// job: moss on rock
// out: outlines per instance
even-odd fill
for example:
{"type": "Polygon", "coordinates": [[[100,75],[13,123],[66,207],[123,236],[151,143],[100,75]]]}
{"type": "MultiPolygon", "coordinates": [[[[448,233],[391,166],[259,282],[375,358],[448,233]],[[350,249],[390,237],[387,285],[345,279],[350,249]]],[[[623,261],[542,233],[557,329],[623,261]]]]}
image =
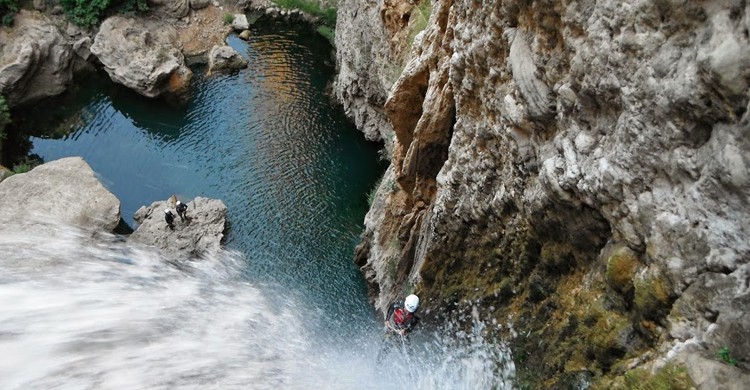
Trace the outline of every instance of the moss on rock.
{"type": "Polygon", "coordinates": [[[669,282],[665,279],[657,275],[651,274],[645,274],[635,279],[634,284],[634,301],[636,314],[641,318],[646,318],[658,321],[668,313],[670,301],[670,293],[669,282]]]}
{"type": "Polygon", "coordinates": [[[643,368],[633,370],[625,374],[625,383],[626,389],[639,390],[655,390],[659,389],[680,390],[686,390],[696,388],[684,367],[678,366],[673,364],[669,364],[654,374],[643,368]]]}
{"type": "Polygon", "coordinates": [[[634,289],[633,280],[640,263],[635,253],[627,247],[622,247],[618,249],[608,258],[606,266],[606,279],[609,286],[617,292],[623,295],[628,295],[634,289]]]}

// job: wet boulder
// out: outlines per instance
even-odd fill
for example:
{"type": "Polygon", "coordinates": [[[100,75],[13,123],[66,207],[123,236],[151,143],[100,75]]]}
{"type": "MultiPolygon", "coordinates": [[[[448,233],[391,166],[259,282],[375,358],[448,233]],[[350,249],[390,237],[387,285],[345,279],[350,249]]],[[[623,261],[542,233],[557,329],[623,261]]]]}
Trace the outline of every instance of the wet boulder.
{"type": "Polygon", "coordinates": [[[220,249],[226,228],[226,220],[227,208],[221,200],[198,197],[188,203],[187,217],[184,221],[178,216],[173,203],[169,200],[155,202],[136,211],[134,218],[140,225],[128,240],[157,247],[170,257],[177,259],[184,259],[205,257],[215,253],[220,249]],[[174,215],[173,229],[169,227],[165,220],[165,209],[169,209],[174,215]]]}

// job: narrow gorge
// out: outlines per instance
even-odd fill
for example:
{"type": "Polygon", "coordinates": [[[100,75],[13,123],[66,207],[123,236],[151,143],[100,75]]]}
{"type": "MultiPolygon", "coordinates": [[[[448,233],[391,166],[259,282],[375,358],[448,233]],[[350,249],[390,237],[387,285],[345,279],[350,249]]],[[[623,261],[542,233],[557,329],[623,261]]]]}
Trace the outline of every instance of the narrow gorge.
{"type": "Polygon", "coordinates": [[[405,293],[415,292],[423,296],[429,322],[439,323],[477,311],[481,320],[496,325],[491,332],[510,342],[521,388],[566,388],[572,383],[601,388],[637,388],[638,381],[657,380],[664,372],[676,383],[684,379],[703,389],[745,388],[749,385],[750,276],[748,232],[750,184],[747,167],[750,148],[748,108],[750,6],[744,1],[558,1],[540,0],[415,2],[391,0],[361,2],[341,0],[336,39],[339,70],[334,92],[367,138],[384,140],[392,161],[366,219],[366,233],[355,256],[369,283],[372,300],[380,310],[405,293]],[[732,355],[734,366],[720,361],[721,353],[732,355]]]}
{"type": "MultiPolygon", "coordinates": [[[[219,262],[194,266],[195,276],[166,266],[159,255],[126,247],[115,238],[80,250],[92,237],[74,232],[54,241],[63,254],[94,253],[80,272],[64,261],[35,260],[26,265],[20,244],[46,256],[49,249],[15,231],[0,241],[11,274],[4,289],[8,345],[37,318],[62,319],[57,342],[66,342],[68,310],[37,313],[16,303],[19,296],[42,302],[59,292],[57,269],[89,290],[66,289],[73,311],[87,293],[113,299],[134,285],[146,288],[110,319],[114,346],[127,345],[139,374],[150,370],[145,354],[170,372],[170,382],[148,375],[131,382],[146,387],[185,384],[199,389],[208,381],[243,388],[263,376],[262,387],[331,388],[393,388],[401,378],[384,377],[371,358],[381,339],[380,318],[391,303],[415,292],[421,299],[422,327],[432,332],[448,324],[468,334],[480,331],[482,365],[474,383],[450,370],[452,362],[468,373],[479,358],[434,357],[449,344],[423,344],[427,363],[417,368],[397,362],[389,366],[425,389],[439,386],[537,389],[746,389],[750,387],[750,126],[750,4],[745,0],[692,1],[688,0],[348,0],[307,2],[329,11],[336,6],[335,74],[329,93],[366,140],[381,142],[388,167],[371,195],[362,236],[350,217],[367,207],[363,199],[353,200],[375,175],[376,163],[357,168],[357,162],[377,152],[349,139],[337,116],[317,109],[324,93],[298,91],[301,85],[325,83],[335,59],[311,62],[309,73],[289,70],[312,51],[296,45],[316,32],[282,31],[274,18],[254,44],[246,16],[270,15],[290,26],[315,21],[296,11],[278,10],[271,1],[133,0],[151,7],[146,14],[109,16],[88,29],[64,20],[62,1],[23,1],[13,27],[0,26],[0,139],[6,137],[5,103],[12,111],[61,94],[96,68],[111,81],[139,94],[125,97],[163,128],[154,130],[132,118],[128,103],[115,110],[124,130],[146,140],[129,146],[107,141],[110,157],[151,152],[107,185],[131,188],[148,161],[156,161],[172,191],[219,191],[228,204],[230,240],[242,250],[225,252],[219,262]],[[220,115],[193,128],[166,106],[184,104],[197,87],[204,117],[219,103],[239,119],[220,115]],[[201,327],[176,338],[163,324],[192,319],[201,327]],[[357,271],[336,265],[350,242],[367,291],[357,271]],[[154,328],[116,333],[133,314],[154,328]],[[192,354],[208,357],[199,374],[190,371],[192,354]],[[159,353],[143,349],[139,340],[157,336],[159,353]],[[281,317],[270,316],[286,288],[300,290],[283,297],[281,317]],[[307,108],[323,124],[311,130],[314,121],[299,113],[307,108]],[[231,30],[248,34],[229,45],[226,38],[231,30]],[[208,66],[194,80],[193,66],[204,61],[208,66]],[[171,356],[174,343],[186,350],[178,360],[171,356]],[[36,276],[46,284],[39,294],[32,286],[36,276]],[[181,153],[203,143],[215,149],[181,153]],[[173,305],[169,310],[153,297],[162,295],[173,305]],[[210,79],[226,66],[231,77],[210,79]],[[236,223],[256,213],[262,220],[236,223]],[[195,342],[209,332],[208,346],[195,342]],[[301,103],[291,112],[284,110],[289,102],[301,103]]],[[[66,355],[85,381],[118,380],[123,366],[101,358],[94,346],[84,356],[99,363],[93,370],[66,355]]],[[[70,381],[63,369],[28,379],[0,364],[13,388],[70,381]]],[[[82,340],[102,332],[98,325],[83,321],[82,340]]],[[[7,165],[10,142],[28,143],[9,133],[0,154],[7,165]]],[[[143,185],[150,191],[168,191],[159,184],[143,185]]],[[[16,192],[13,202],[24,203],[25,194],[16,192]]],[[[13,173],[0,166],[0,180],[13,173]]]]}

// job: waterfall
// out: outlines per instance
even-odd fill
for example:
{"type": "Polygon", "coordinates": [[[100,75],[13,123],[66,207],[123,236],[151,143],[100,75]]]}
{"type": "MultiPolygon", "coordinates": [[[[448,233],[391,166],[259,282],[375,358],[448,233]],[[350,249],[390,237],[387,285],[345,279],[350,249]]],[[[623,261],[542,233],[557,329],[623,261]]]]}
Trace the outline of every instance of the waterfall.
{"type": "Polygon", "coordinates": [[[280,294],[275,285],[251,284],[243,275],[246,260],[240,252],[224,251],[211,260],[172,262],[151,248],[132,245],[117,236],[88,234],[70,227],[57,226],[52,234],[4,234],[0,236],[0,388],[7,389],[193,389],[383,389],[406,385],[416,389],[452,389],[511,388],[512,363],[503,349],[484,342],[478,334],[467,334],[465,344],[453,337],[422,336],[409,346],[396,346],[382,365],[374,362],[381,343],[382,331],[372,319],[361,319],[361,331],[353,335],[315,325],[325,320],[325,314],[300,304],[294,294],[280,294]]]}

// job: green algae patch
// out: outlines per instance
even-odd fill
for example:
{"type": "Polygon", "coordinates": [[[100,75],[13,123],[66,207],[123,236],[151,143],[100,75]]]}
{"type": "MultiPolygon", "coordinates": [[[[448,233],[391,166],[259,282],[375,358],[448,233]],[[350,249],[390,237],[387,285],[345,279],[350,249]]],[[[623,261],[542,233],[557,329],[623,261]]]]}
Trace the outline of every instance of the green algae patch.
{"type": "Polygon", "coordinates": [[[640,263],[635,253],[627,247],[622,247],[618,249],[608,258],[606,266],[606,279],[609,286],[617,292],[623,295],[627,295],[634,289],[633,280],[640,263]]]}

